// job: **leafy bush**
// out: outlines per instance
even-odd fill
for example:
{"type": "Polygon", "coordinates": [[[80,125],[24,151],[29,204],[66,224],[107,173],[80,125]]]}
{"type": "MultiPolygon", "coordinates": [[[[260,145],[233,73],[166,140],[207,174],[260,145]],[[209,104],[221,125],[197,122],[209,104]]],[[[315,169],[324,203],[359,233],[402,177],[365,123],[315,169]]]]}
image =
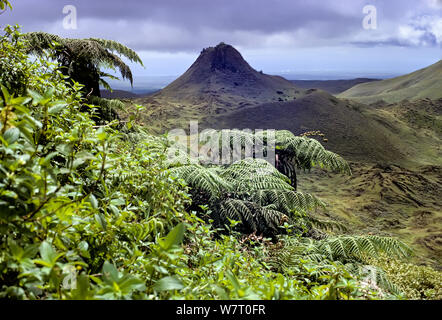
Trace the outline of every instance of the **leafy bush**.
{"type": "Polygon", "coordinates": [[[409,299],[420,300],[420,299],[437,300],[442,300],[442,273],[428,266],[420,266],[409,263],[405,263],[384,255],[380,258],[375,260],[371,260],[371,263],[383,269],[391,281],[404,292],[405,296],[409,299]]]}
{"type": "MultiPolygon", "coordinates": [[[[2,68],[10,68],[0,75],[1,91],[0,110],[0,233],[1,241],[0,270],[1,296],[20,298],[64,298],[70,295],[60,289],[60,284],[73,268],[80,271],[79,283],[86,284],[91,278],[96,280],[98,295],[115,281],[134,283],[145,282],[128,275],[133,267],[132,260],[139,247],[148,248],[150,244],[166,234],[181,219],[188,197],[182,184],[171,176],[163,165],[164,155],[149,151],[149,146],[154,141],[143,138],[143,133],[139,132],[136,138],[116,131],[111,124],[96,127],[89,114],[81,111],[84,101],[82,97],[80,84],[70,85],[57,66],[42,59],[33,61],[26,56],[20,34],[15,30],[7,27],[6,35],[1,38],[1,47],[7,63],[2,64],[2,68]],[[25,88],[18,88],[10,79],[20,82],[21,77],[11,77],[16,67],[24,72],[26,94],[17,97],[25,88]],[[125,273],[119,274],[112,263],[106,261],[112,261],[116,266],[125,268],[125,273]],[[103,278],[91,277],[103,271],[103,278]]],[[[141,285],[128,285],[129,291],[120,292],[112,297],[132,297],[132,289],[140,289],[141,285]]]]}

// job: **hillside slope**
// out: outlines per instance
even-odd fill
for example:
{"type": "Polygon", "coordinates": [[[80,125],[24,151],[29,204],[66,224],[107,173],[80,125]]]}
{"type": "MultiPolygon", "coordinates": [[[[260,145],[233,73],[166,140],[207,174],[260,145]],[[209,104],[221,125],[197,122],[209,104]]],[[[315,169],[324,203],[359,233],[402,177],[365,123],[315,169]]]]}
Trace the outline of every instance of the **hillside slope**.
{"type": "Polygon", "coordinates": [[[304,89],[319,89],[335,95],[343,92],[359,84],[364,83],[376,81],[380,81],[380,79],[362,78],[354,78],[356,79],[342,80],[289,80],[298,87],[304,89]]]}
{"type": "Polygon", "coordinates": [[[416,100],[425,98],[436,99],[442,98],[442,59],[436,63],[428,67],[403,76],[385,80],[360,84],[338,95],[339,98],[343,98],[352,99],[364,103],[373,103],[382,100],[388,103],[397,102],[407,99],[412,100],[416,100]]]}
{"type": "Polygon", "coordinates": [[[411,170],[400,166],[379,164],[366,164],[360,163],[351,163],[352,176],[336,175],[321,169],[315,169],[310,173],[300,172],[299,187],[301,191],[315,194],[329,206],[316,214],[339,221],[346,226],[349,232],[378,234],[398,237],[413,247],[416,255],[413,260],[420,264],[427,263],[442,270],[442,216],[440,191],[442,187],[442,166],[424,166],[411,170]]]}
{"type": "Polygon", "coordinates": [[[113,91],[105,90],[100,90],[101,96],[102,98],[111,99],[135,99],[139,97],[138,95],[132,92],[123,90],[111,90],[113,91]]]}
{"type": "MultiPolygon", "coordinates": [[[[263,104],[257,107],[249,108],[207,119],[203,126],[218,128],[236,128],[289,130],[297,134],[318,130],[325,134],[327,140],[326,144],[327,148],[342,155],[347,158],[355,161],[398,163],[405,165],[441,163],[442,155],[440,144],[442,136],[439,129],[430,130],[413,128],[408,120],[410,114],[419,109],[423,102],[409,103],[407,108],[396,105],[391,105],[379,108],[369,107],[353,102],[340,100],[325,92],[316,90],[299,99],[290,102],[263,104]],[[398,115],[400,109],[403,114],[402,118],[398,115]]],[[[438,114],[442,107],[442,101],[436,102],[427,100],[428,108],[433,108],[433,116],[428,118],[427,122],[441,121],[438,114]]]]}

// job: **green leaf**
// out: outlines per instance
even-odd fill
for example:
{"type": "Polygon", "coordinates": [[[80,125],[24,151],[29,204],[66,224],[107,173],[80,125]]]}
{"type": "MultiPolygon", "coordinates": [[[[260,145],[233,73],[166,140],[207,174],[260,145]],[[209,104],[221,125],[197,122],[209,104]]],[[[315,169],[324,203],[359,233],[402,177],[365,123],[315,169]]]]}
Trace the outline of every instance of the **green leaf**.
{"type": "Polygon", "coordinates": [[[106,260],[103,266],[103,273],[104,277],[106,280],[110,280],[112,282],[118,282],[119,278],[120,278],[119,273],[117,269],[114,265],[107,261],[106,260]]]}
{"type": "Polygon", "coordinates": [[[67,144],[61,144],[57,146],[56,149],[58,151],[62,154],[66,156],[69,156],[73,149],[71,145],[67,144]]]}
{"type": "Polygon", "coordinates": [[[98,209],[98,201],[94,195],[92,194],[90,194],[89,199],[89,201],[94,209],[98,209]]]}
{"type": "Polygon", "coordinates": [[[27,90],[27,91],[30,96],[31,96],[33,100],[33,104],[34,106],[38,104],[39,102],[43,100],[43,97],[38,93],[30,89],[27,90]]]}
{"type": "Polygon", "coordinates": [[[111,204],[110,206],[109,204],[109,209],[111,210],[114,215],[118,215],[120,211],[117,207],[111,204]]]}
{"type": "Polygon", "coordinates": [[[90,258],[90,255],[88,251],[89,245],[86,241],[82,241],[78,244],[78,248],[80,252],[80,253],[83,257],[90,258]]]}
{"type": "Polygon", "coordinates": [[[1,90],[5,99],[5,104],[9,104],[10,96],[8,91],[7,88],[2,85],[0,85],[1,90]]]}
{"type": "Polygon", "coordinates": [[[53,262],[57,255],[56,252],[52,246],[52,245],[45,241],[44,240],[40,246],[40,254],[43,260],[43,261],[47,262],[51,264],[53,262]]]}
{"type": "Polygon", "coordinates": [[[38,244],[31,244],[33,245],[29,245],[24,248],[23,257],[24,258],[33,258],[37,253],[39,249],[38,244]]]}
{"type": "Polygon", "coordinates": [[[77,285],[76,289],[73,289],[71,294],[69,298],[71,299],[78,300],[83,300],[92,299],[93,297],[93,292],[90,288],[90,281],[88,276],[83,274],[81,274],[77,279],[76,285],[77,283],[77,285]]]}
{"type": "Polygon", "coordinates": [[[50,268],[54,267],[54,266],[58,260],[58,259],[64,255],[64,253],[57,254],[57,253],[50,243],[46,242],[48,241],[43,241],[40,246],[40,255],[42,258],[42,260],[35,260],[35,263],[43,265],[50,268]]]}
{"type": "Polygon", "coordinates": [[[27,103],[32,99],[28,97],[16,97],[18,98],[11,99],[11,104],[16,105],[23,105],[27,103]]]}
{"type": "Polygon", "coordinates": [[[164,238],[159,239],[158,241],[160,245],[163,249],[168,250],[173,246],[175,245],[179,245],[182,241],[184,236],[185,228],[184,224],[182,222],[170,231],[168,235],[164,238]]]}
{"type": "Polygon", "coordinates": [[[8,244],[12,254],[14,258],[20,261],[20,260],[23,255],[23,250],[20,246],[19,247],[15,241],[9,238],[8,239],[8,244]]]}
{"type": "Polygon", "coordinates": [[[104,129],[103,128],[99,128],[97,131],[97,137],[100,141],[104,141],[107,140],[108,136],[104,129]]]}
{"type": "Polygon", "coordinates": [[[119,284],[120,289],[125,292],[130,292],[134,290],[138,290],[141,291],[146,289],[144,281],[141,280],[131,275],[126,275],[123,281],[122,280],[119,284]]]}
{"type": "Polygon", "coordinates": [[[161,279],[155,283],[154,288],[155,291],[165,291],[176,290],[180,290],[184,288],[182,281],[173,276],[169,276],[161,279]]]}
{"type": "Polygon", "coordinates": [[[51,104],[50,105],[49,110],[48,108],[48,113],[53,115],[58,113],[64,109],[67,105],[68,104],[63,101],[58,101],[51,104]]]}
{"type": "Polygon", "coordinates": [[[100,213],[95,215],[95,220],[104,231],[107,229],[107,222],[105,218],[102,213],[100,213]]]}
{"type": "Polygon", "coordinates": [[[49,87],[44,94],[44,99],[49,99],[53,97],[55,90],[53,87],[49,87]]]}
{"type": "Polygon", "coordinates": [[[14,127],[9,129],[4,133],[3,138],[7,141],[8,145],[10,145],[17,141],[20,135],[20,131],[18,128],[14,127]]]}
{"type": "Polygon", "coordinates": [[[226,275],[229,280],[232,284],[236,291],[238,291],[242,288],[241,287],[235,275],[230,271],[230,270],[226,272],[226,275]]]}

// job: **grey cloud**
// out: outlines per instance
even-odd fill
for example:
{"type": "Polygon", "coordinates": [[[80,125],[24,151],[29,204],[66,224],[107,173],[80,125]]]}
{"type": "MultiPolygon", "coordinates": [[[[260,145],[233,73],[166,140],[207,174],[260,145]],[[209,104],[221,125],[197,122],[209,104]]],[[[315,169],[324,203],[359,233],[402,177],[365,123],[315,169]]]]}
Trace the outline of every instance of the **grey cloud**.
{"type": "MultiPolygon", "coordinates": [[[[260,47],[269,42],[273,44],[278,43],[275,38],[280,38],[281,44],[291,40],[294,46],[306,46],[316,43],[328,42],[329,44],[346,43],[346,37],[360,32],[363,15],[362,8],[368,2],[364,0],[332,1],[318,0],[152,0],[145,1],[136,0],[109,0],[105,1],[89,0],[12,0],[14,11],[0,16],[1,23],[18,23],[24,26],[25,31],[43,30],[73,37],[102,37],[111,38],[131,46],[137,50],[180,51],[193,51],[223,41],[245,47],[260,47]],[[69,4],[75,5],[78,9],[79,29],[75,31],[66,31],[61,28],[63,7],[69,4]]],[[[414,0],[373,0],[369,2],[378,7],[379,16],[386,21],[399,22],[411,10],[431,10],[426,2],[432,0],[422,0],[418,3],[414,0]]]]}

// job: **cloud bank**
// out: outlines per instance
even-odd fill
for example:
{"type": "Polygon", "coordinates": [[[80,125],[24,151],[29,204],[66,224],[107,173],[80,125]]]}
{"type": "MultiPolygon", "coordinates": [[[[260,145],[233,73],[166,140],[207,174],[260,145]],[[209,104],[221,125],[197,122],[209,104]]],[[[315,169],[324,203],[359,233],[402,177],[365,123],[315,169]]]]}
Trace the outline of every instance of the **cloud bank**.
{"type": "Polygon", "coordinates": [[[191,52],[224,41],[239,47],[248,49],[269,48],[303,48],[350,45],[357,46],[377,46],[382,45],[405,46],[441,46],[442,22],[442,0],[374,0],[370,1],[358,0],[325,1],[321,0],[192,0],[150,0],[146,1],[132,0],[123,1],[117,0],[98,1],[84,0],[61,1],[57,0],[21,0],[14,3],[14,12],[0,15],[1,23],[18,23],[23,25],[25,31],[46,31],[72,37],[98,37],[115,39],[137,50],[145,50],[165,52],[191,52]],[[64,30],[62,22],[64,17],[62,11],[64,5],[73,5],[77,8],[78,22],[78,30],[64,30]],[[378,29],[374,30],[366,30],[361,26],[364,15],[362,9],[367,4],[374,5],[377,10],[378,29]]]}

